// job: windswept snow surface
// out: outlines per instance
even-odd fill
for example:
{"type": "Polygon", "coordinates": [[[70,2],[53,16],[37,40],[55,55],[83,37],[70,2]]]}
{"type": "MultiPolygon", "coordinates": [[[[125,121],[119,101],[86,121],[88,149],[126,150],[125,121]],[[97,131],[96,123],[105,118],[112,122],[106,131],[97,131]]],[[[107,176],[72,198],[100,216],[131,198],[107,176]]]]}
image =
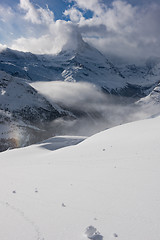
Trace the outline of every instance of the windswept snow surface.
{"type": "Polygon", "coordinates": [[[97,134],[87,139],[78,145],[68,147],[54,151],[50,151],[41,145],[34,145],[29,147],[7,151],[0,154],[0,223],[1,227],[0,234],[0,239],[7,240],[81,240],[89,239],[100,240],[156,240],[160,238],[160,137],[160,117],[157,117],[116,127],[97,134]]]}
{"type": "Polygon", "coordinates": [[[39,144],[40,149],[41,148],[44,148],[52,151],[62,148],[69,146],[76,145],[86,139],[86,137],[84,136],[57,136],[46,140],[39,144]]]}

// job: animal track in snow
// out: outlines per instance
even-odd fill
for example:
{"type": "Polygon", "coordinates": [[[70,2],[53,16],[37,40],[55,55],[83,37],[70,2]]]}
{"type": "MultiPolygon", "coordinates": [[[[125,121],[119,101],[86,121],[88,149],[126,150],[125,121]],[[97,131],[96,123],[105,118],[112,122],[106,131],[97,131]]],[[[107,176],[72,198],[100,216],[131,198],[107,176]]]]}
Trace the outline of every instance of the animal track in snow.
{"type": "Polygon", "coordinates": [[[24,221],[31,225],[34,230],[36,234],[36,236],[35,240],[45,240],[42,236],[42,234],[41,234],[39,229],[37,225],[30,219],[26,216],[24,212],[18,208],[16,208],[16,207],[12,205],[7,202],[0,201],[0,204],[4,206],[5,207],[6,207],[12,211],[13,211],[17,214],[24,219],[24,221]]]}
{"type": "Polygon", "coordinates": [[[63,202],[61,206],[63,207],[67,207],[66,206],[63,202]]]}
{"type": "Polygon", "coordinates": [[[118,238],[118,236],[115,232],[113,235],[114,238],[118,238]]]}

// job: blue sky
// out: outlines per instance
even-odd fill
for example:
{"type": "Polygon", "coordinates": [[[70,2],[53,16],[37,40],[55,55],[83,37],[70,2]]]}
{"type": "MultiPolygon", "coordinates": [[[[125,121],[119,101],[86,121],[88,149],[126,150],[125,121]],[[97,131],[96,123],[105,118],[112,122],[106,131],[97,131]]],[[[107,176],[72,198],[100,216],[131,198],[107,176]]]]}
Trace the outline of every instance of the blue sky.
{"type": "Polygon", "coordinates": [[[81,36],[84,40],[96,47],[105,54],[124,56],[132,58],[143,56],[147,57],[152,55],[156,55],[160,56],[160,31],[159,27],[160,17],[160,1],[158,0],[100,0],[38,0],[1,0],[0,5],[0,48],[4,48],[4,45],[14,49],[25,51],[30,51],[36,53],[50,53],[54,54],[63,49],[76,47],[78,39],[77,38],[81,36]]]}
{"type": "MultiPolygon", "coordinates": [[[[44,8],[45,8],[46,4],[48,5],[50,9],[54,12],[56,20],[57,19],[62,19],[64,18],[63,13],[65,10],[66,9],[73,5],[73,1],[72,3],[67,0],[33,0],[32,3],[39,5],[44,8]]],[[[13,8],[16,8],[19,2],[19,0],[1,0],[1,4],[3,5],[7,5],[13,8]]],[[[89,11],[86,15],[87,15],[89,18],[91,14],[89,11]]]]}
{"type": "MultiPolygon", "coordinates": [[[[55,12],[56,18],[61,18],[62,16],[62,14],[66,8],[68,8],[69,5],[73,5],[73,3],[71,3],[67,0],[33,0],[32,2],[35,4],[37,4],[43,7],[45,7],[46,4],[48,4],[50,9],[55,12]]],[[[140,5],[148,3],[159,2],[159,0],[154,0],[156,1],[150,0],[127,0],[127,2],[131,3],[133,5],[140,5]]],[[[6,5],[8,5],[12,7],[16,7],[16,6],[19,2],[19,0],[1,0],[1,4],[6,5]]],[[[111,0],[104,0],[102,1],[108,5],[113,1],[111,0]]]]}
{"type": "MultiPolygon", "coordinates": [[[[68,8],[71,5],[73,5],[73,1],[72,3],[67,0],[33,0],[32,2],[35,4],[37,4],[43,7],[45,7],[46,4],[48,4],[49,8],[55,13],[56,19],[63,18],[63,13],[67,7],[68,8]]],[[[136,5],[140,5],[149,4],[147,3],[152,4],[154,2],[160,3],[159,2],[159,0],[127,0],[127,2],[135,6],[136,5]]],[[[1,0],[1,4],[6,5],[8,5],[14,8],[19,2],[19,0],[1,0]]],[[[103,0],[104,3],[108,5],[112,3],[112,0],[103,0]]],[[[90,16],[89,14],[88,16],[90,16]]]]}

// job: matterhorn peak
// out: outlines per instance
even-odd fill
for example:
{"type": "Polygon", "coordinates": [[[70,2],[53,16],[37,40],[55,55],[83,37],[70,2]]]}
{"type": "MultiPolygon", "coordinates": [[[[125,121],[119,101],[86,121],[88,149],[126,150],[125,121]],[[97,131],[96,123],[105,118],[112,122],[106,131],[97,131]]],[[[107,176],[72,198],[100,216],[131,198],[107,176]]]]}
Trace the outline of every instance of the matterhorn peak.
{"type": "Polygon", "coordinates": [[[72,51],[78,51],[76,50],[80,49],[86,44],[83,39],[81,34],[77,29],[76,31],[72,31],[72,35],[71,33],[66,40],[66,42],[62,48],[61,52],[72,51]]]}

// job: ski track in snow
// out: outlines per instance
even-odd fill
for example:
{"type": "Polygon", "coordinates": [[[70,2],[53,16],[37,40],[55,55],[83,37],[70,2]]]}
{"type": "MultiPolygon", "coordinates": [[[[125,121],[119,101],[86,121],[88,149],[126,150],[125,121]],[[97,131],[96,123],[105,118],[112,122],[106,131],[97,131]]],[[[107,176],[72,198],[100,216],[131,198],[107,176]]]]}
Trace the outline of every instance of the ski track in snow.
{"type": "Polygon", "coordinates": [[[34,231],[36,236],[35,239],[36,240],[46,240],[42,235],[37,224],[28,217],[27,216],[21,209],[17,208],[13,205],[7,202],[0,201],[1,206],[5,207],[9,209],[20,216],[22,219],[32,227],[34,231]]]}

